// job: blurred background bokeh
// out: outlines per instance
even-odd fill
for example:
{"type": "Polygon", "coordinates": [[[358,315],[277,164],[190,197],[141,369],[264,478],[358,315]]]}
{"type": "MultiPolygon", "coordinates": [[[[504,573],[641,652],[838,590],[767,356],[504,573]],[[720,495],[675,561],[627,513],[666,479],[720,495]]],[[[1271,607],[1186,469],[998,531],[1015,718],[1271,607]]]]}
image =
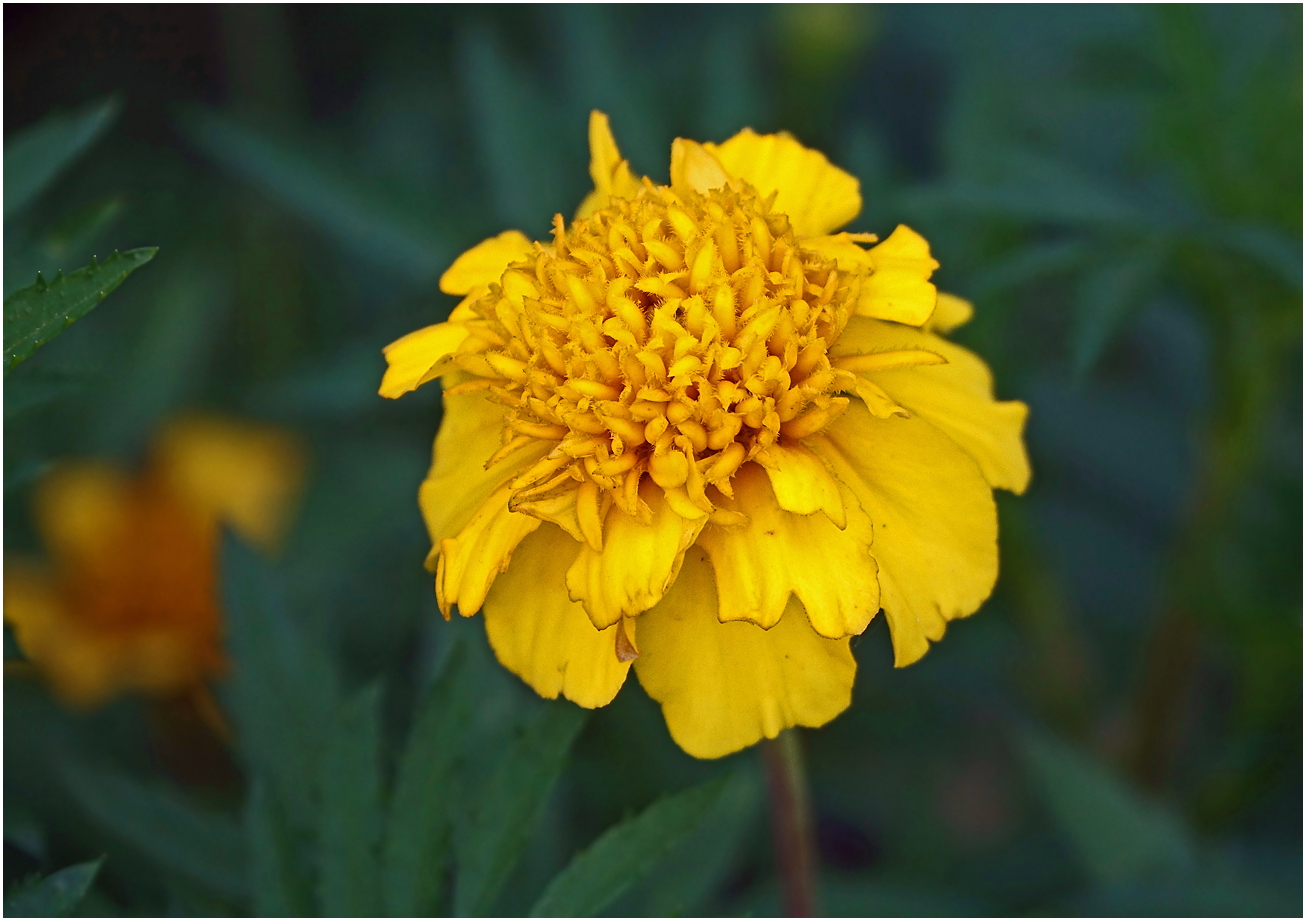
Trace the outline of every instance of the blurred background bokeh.
{"type": "MultiPolygon", "coordinates": [[[[975,301],[976,319],[955,335],[993,365],[999,398],[1027,401],[1034,480],[1025,497],[1000,496],[1002,575],[993,598],[909,669],[895,671],[882,617],[855,644],[859,675],[852,709],[805,740],[818,824],[823,909],[830,914],[1300,914],[1302,910],[1302,14],[1300,6],[271,7],[5,5],[5,150],[52,113],[89,125],[85,148],[30,202],[4,201],[4,294],[117,249],[157,245],[159,253],[98,308],[5,378],[4,552],[38,556],[31,489],[54,460],[96,456],[135,464],[164,420],[196,408],[274,424],[306,444],[311,467],[297,523],[276,566],[292,625],[344,693],[379,681],[384,691],[384,764],[394,765],[422,694],[454,636],[479,670],[466,759],[475,768],[539,703],[514,677],[494,667],[478,620],[445,625],[421,564],[429,547],[415,500],[440,412],[435,386],[390,402],[377,397],[385,344],[451,310],[435,281],[458,252],[509,226],[539,238],[587,192],[586,115],[602,108],[634,169],[664,182],[673,137],[721,141],[743,127],[790,131],[860,178],[866,207],[851,229],[885,234],[905,222],[931,241],[940,287],[975,301]]],[[[89,715],[66,712],[14,659],[21,655],[7,633],[4,703],[5,884],[108,854],[81,914],[252,912],[247,866],[257,862],[245,763],[201,720],[131,697],[89,715]]],[[[575,850],[653,799],[733,768],[754,780],[610,910],[619,914],[776,914],[780,905],[754,751],[717,763],[694,762],[671,742],[656,708],[634,681],[589,720],[495,911],[521,914],[575,850]]]]}

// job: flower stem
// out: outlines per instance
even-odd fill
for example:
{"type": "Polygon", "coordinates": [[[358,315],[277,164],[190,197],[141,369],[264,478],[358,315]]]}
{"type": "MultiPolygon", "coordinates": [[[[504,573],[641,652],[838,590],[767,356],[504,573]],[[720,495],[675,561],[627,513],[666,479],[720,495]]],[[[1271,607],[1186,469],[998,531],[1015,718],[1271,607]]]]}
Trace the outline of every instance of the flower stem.
{"type": "Polygon", "coordinates": [[[790,729],[782,732],[776,739],[762,741],[761,751],[766,771],[776,863],[780,875],[786,915],[790,917],[816,917],[816,853],[810,799],[798,730],[790,729]]]}

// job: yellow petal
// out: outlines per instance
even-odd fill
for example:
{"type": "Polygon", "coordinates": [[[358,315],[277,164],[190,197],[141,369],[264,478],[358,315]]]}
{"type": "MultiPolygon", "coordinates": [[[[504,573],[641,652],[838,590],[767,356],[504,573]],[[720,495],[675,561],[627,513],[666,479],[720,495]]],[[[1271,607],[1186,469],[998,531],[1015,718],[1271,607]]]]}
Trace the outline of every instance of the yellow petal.
{"type": "Polygon", "coordinates": [[[630,170],[628,162],[622,158],[612,133],[608,116],[594,109],[590,114],[589,129],[589,141],[591,156],[590,173],[595,189],[586,196],[576,214],[577,220],[586,217],[594,211],[607,206],[610,197],[631,198],[639,191],[640,183],[630,170]]]}
{"type": "Polygon", "coordinates": [[[563,492],[541,498],[529,498],[511,503],[514,511],[533,516],[560,527],[576,540],[581,541],[586,539],[582,529],[577,504],[577,489],[568,489],[563,492]]]}
{"type": "Polygon", "coordinates": [[[712,568],[700,547],[689,549],[679,578],[663,602],[639,618],[640,657],[634,662],[637,676],[649,695],[660,703],[672,738],[688,753],[699,758],[720,758],[795,726],[819,727],[831,721],[849,706],[856,669],[847,638],[832,641],[818,636],[811,628],[799,604],[792,600],[778,623],[768,631],[746,622],[721,623],[717,620],[712,568]]]}
{"type": "Polygon", "coordinates": [[[903,225],[899,225],[891,235],[867,253],[875,270],[863,283],[856,311],[859,315],[919,326],[926,322],[934,310],[937,299],[936,287],[927,280],[939,264],[930,256],[928,244],[921,236],[903,225]]]}
{"type": "Polygon", "coordinates": [[[879,387],[861,375],[854,375],[853,387],[852,391],[863,401],[869,410],[875,417],[883,419],[895,415],[906,417],[910,415],[905,409],[899,406],[879,387]]]}
{"type": "Polygon", "coordinates": [[[974,307],[970,302],[951,294],[939,292],[936,307],[926,326],[926,330],[941,333],[948,333],[966,323],[973,317],[974,307]]]}
{"type": "Polygon", "coordinates": [[[87,707],[101,703],[113,693],[112,675],[104,656],[88,655],[92,650],[78,621],[70,616],[54,584],[45,573],[27,562],[6,559],[4,568],[3,605],[4,621],[12,627],[17,643],[25,655],[50,682],[61,698],[74,706],[87,707]]]}
{"type": "Polygon", "coordinates": [[[471,616],[479,611],[493,582],[500,573],[507,570],[514,551],[522,540],[542,525],[541,519],[508,510],[508,502],[511,486],[505,483],[476,511],[456,536],[439,540],[436,585],[437,599],[442,613],[447,617],[456,603],[462,616],[471,616]]]}
{"type": "Polygon", "coordinates": [[[702,193],[725,187],[730,179],[714,155],[699,143],[677,137],[672,144],[670,168],[671,187],[681,196],[691,191],[702,193]]]}
{"type": "Polygon", "coordinates": [[[551,449],[551,444],[544,442],[524,446],[488,470],[483,465],[501,447],[504,422],[504,407],[488,400],[483,392],[443,397],[443,418],[434,446],[434,462],[419,491],[419,502],[432,543],[437,549],[441,540],[456,536],[496,489],[514,477],[523,467],[536,461],[551,449]]]}
{"type": "Polygon", "coordinates": [[[110,465],[92,461],[60,464],[39,481],[35,491],[33,509],[36,526],[47,549],[56,560],[62,559],[74,566],[99,568],[112,560],[115,547],[125,533],[131,516],[132,487],[125,475],[110,465]]]}
{"type": "Polygon", "coordinates": [[[757,460],[765,469],[780,509],[806,516],[821,510],[840,530],[846,525],[846,517],[838,485],[819,457],[798,443],[786,445],[777,442],[758,454],[757,460]]]}
{"type": "Polygon", "coordinates": [[[826,258],[834,261],[839,269],[846,272],[854,272],[864,269],[874,269],[874,264],[869,253],[848,233],[811,237],[800,240],[801,249],[816,251],[826,258]]]}
{"type": "Polygon", "coordinates": [[[802,236],[816,236],[830,233],[852,220],[861,211],[861,202],[858,179],[831,164],[824,154],[805,147],[789,134],[758,135],[750,129],[745,129],[718,147],[705,145],[714,154],[730,175],[744,179],[764,197],[777,192],[773,210],[787,214],[796,233],[802,236]]]}
{"type": "Polygon", "coordinates": [[[820,435],[809,438],[807,444],[824,457],[874,522],[873,552],[879,568],[880,599],[891,630],[897,666],[904,666],[921,658],[931,641],[942,637],[948,620],[973,613],[991,593],[997,574],[997,518],[991,490],[975,463],[953,442],[922,419],[875,419],[863,405],[856,402],[820,435]]]}
{"type": "Polygon", "coordinates": [[[946,364],[882,370],[867,374],[892,400],[947,434],[977,462],[990,485],[1020,493],[1026,488],[1030,477],[1030,467],[1022,433],[1029,409],[1021,402],[994,401],[992,376],[984,362],[972,352],[941,337],[905,327],[861,318],[853,318],[836,345],[835,353],[870,351],[919,350],[944,356],[946,364]]]}
{"type": "Polygon", "coordinates": [[[904,225],[898,225],[888,237],[867,252],[876,271],[895,269],[913,272],[922,277],[928,278],[939,266],[931,255],[928,242],[919,234],[904,225]]]}
{"type": "Polygon", "coordinates": [[[509,264],[526,258],[534,252],[533,244],[524,234],[515,230],[509,230],[485,240],[460,255],[442,276],[439,283],[440,290],[446,294],[461,295],[468,294],[473,288],[498,282],[509,264]]]}
{"type": "Polygon", "coordinates": [[[22,562],[6,561],[4,578],[4,619],[12,626],[18,644],[64,704],[77,709],[96,708],[124,689],[156,694],[173,693],[196,684],[214,668],[209,654],[214,642],[198,643],[188,624],[164,625],[99,625],[77,614],[42,573],[22,562]]]}
{"type": "Polygon", "coordinates": [[[749,519],[745,525],[729,528],[706,526],[698,541],[711,558],[716,575],[720,621],[747,620],[769,630],[780,620],[792,593],[799,597],[816,632],[831,639],[862,632],[880,608],[875,561],[872,555],[873,528],[870,519],[855,505],[847,507],[848,527],[841,532],[824,514],[800,515],[780,509],[762,470],[752,463],[743,465],[731,481],[735,496],[720,502],[724,508],[745,513],[749,519]]]}
{"type": "Polygon", "coordinates": [[[836,368],[856,373],[863,373],[926,365],[934,365],[946,363],[946,359],[937,353],[922,349],[891,350],[845,356],[837,359],[832,363],[836,368]]]}
{"type": "Polygon", "coordinates": [[[385,347],[384,352],[388,365],[378,393],[383,397],[395,399],[434,379],[453,367],[452,358],[457,348],[469,335],[467,328],[461,323],[453,321],[431,325],[408,334],[385,347]]]}
{"type": "Polygon", "coordinates": [[[569,600],[565,586],[565,574],[580,545],[555,526],[545,525],[521,542],[507,571],[496,580],[485,601],[484,616],[488,638],[501,664],[524,680],[540,695],[553,700],[560,694],[582,707],[593,708],[609,704],[623,685],[631,663],[619,659],[616,650],[617,625],[601,631],[595,628],[580,604],[569,600]]]}
{"type": "Polygon", "coordinates": [[[667,503],[661,489],[646,478],[640,485],[639,497],[650,509],[651,517],[647,525],[628,515],[615,505],[609,509],[604,525],[604,549],[599,553],[586,543],[567,573],[566,584],[571,597],[583,604],[595,626],[603,629],[617,622],[624,615],[639,615],[660,601],[676,578],[686,550],[698,536],[707,516],[687,520],[667,503]]]}
{"type": "Polygon", "coordinates": [[[207,516],[229,524],[243,539],[269,550],[279,545],[289,526],[303,486],[306,459],[299,445],[291,435],[273,428],[193,414],[172,421],[157,436],[153,450],[154,469],[176,494],[188,500],[192,506],[207,516]]]}

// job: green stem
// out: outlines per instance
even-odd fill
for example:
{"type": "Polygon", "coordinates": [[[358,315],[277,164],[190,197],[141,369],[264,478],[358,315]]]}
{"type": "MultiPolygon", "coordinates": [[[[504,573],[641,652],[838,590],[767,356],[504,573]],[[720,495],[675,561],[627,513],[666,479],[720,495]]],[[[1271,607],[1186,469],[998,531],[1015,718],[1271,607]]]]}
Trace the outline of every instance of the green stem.
{"type": "Polygon", "coordinates": [[[790,917],[816,917],[816,855],[811,807],[798,730],[791,729],[783,731],[776,740],[763,740],[761,751],[766,770],[776,862],[780,876],[786,915],[790,917]]]}

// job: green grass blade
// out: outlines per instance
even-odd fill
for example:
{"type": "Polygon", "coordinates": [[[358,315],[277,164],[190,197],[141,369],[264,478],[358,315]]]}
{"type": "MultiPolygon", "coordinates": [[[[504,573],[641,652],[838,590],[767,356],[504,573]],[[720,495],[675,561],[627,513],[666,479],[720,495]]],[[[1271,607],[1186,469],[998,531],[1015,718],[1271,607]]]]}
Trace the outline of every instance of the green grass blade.
{"type": "Polygon", "coordinates": [[[148,247],[113,254],[102,262],[93,261],[90,265],[65,275],[61,273],[48,283],[38,272],[37,283],[16,291],[4,300],[4,373],[8,374],[12,367],[31,356],[35,350],[64,331],[71,323],[85,315],[119,285],[132,272],[152,259],[158,248],[148,247]]]}

